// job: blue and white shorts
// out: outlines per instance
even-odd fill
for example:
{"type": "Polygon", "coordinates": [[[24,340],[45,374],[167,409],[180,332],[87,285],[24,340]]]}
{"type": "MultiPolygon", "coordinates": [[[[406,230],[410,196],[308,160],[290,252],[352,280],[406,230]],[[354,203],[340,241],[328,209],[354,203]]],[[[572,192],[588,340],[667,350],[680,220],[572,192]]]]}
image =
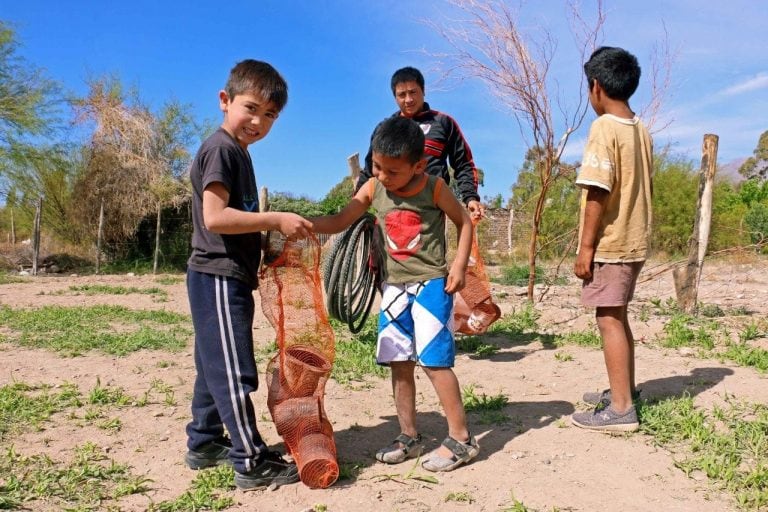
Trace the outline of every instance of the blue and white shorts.
{"type": "Polygon", "coordinates": [[[402,284],[383,284],[377,351],[377,363],[386,365],[392,362],[415,361],[421,366],[430,367],[453,367],[455,358],[455,348],[453,332],[453,296],[445,292],[445,278],[437,278],[426,281],[402,284]]]}

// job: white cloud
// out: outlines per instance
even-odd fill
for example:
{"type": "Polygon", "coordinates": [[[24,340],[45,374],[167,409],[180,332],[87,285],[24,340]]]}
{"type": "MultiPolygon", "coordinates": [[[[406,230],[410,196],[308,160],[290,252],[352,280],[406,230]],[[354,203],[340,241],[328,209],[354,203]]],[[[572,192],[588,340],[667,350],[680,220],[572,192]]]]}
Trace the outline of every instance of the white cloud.
{"type": "Polygon", "coordinates": [[[719,94],[729,96],[736,95],[768,87],[768,73],[762,72],[751,78],[731,86],[719,92],[719,94]]]}

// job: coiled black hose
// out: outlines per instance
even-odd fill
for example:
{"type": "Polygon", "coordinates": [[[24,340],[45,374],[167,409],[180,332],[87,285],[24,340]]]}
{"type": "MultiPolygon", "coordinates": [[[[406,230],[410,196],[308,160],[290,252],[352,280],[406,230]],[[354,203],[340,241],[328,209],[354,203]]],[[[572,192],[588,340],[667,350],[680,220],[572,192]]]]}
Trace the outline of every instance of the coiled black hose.
{"type": "Polygon", "coordinates": [[[333,242],[330,249],[324,257],[322,267],[323,281],[326,292],[326,307],[330,316],[346,323],[351,333],[358,333],[362,328],[370,313],[376,290],[376,273],[373,267],[372,247],[376,228],[373,215],[365,214],[337,237],[333,242]]]}

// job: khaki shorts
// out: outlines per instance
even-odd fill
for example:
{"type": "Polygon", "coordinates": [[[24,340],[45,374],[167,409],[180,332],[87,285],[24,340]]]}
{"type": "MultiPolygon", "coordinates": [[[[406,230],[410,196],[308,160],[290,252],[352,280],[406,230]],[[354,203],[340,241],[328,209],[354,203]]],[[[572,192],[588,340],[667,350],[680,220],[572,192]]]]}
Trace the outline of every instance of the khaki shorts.
{"type": "Polygon", "coordinates": [[[636,281],[645,261],[625,263],[604,263],[598,262],[594,263],[592,279],[583,281],[581,297],[583,305],[589,307],[614,307],[627,305],[633,297],[636,281]]]}

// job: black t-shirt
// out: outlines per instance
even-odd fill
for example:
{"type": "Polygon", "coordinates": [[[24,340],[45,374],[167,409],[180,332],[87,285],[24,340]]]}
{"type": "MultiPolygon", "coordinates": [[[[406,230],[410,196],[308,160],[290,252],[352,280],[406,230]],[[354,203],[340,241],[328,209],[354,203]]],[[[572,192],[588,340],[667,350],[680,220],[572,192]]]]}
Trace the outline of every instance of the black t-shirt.
{"type": "Polygon", "coordinates": [[[253,167],[249,154],[224,130],[220,128],[203,142],[191,165],[190,174],[193,189],[192,204],[193,231],[192,240],[192,252],[188,262],[188,268],[200,272],[237,278],[250,285],[255,289],[258,285],[258,269],[260,261],[261,237],[260,232],[232,235],[214,233],[206,229],[203,220],[203,192],[209,184],[219,182],[229,191],[229,207],[248,212],[259,212],[258,194],[253,167]]]}

